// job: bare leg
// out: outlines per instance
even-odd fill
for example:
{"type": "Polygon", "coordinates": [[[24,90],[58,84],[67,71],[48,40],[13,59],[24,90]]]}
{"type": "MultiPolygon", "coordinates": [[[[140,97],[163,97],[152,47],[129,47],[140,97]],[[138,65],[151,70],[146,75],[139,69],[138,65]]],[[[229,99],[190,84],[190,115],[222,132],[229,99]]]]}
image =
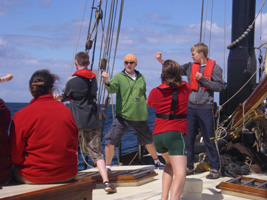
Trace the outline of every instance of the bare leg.
{"type": "Polygon", "coordinates": [[[171,196],[170,200],[179,200],[182,193],[185,181],[186,175],[186,169],[187,161],[187,157],[182,155],[176,155],[174,156],[169,156],[173,171],[174,175],[174,178],[172,182],[171,189],[171,196]]]}
{"type": "Polygon", "coordinates": [[[107,165],[111,165],[112,160],[114,155],[114,145],[108,144],[106,144],[105,147],[105,155],[106,163],[107,165]]]}
{"type": "Polygon", "coordinates": [[[103,180],[103,183],[107,181],[109,181],[108,178],[106,167],[105,161],[101,159],[102,160],[98,160],[96,164],[97,164],[97,167],[100,173],[103,180]]]}
{"type": "Polygon", "coordinates": [[[149,153],[154,160],[157,159],[158,159],[157,153],[154,143],[150,143],[152,144],[147,144],[146,147],[149,153]]]}
{"type": "Polygon", "coordinates": [[[163,159],[164,157],[165,162],[165,166],[162,177],[162,193],[161,200],[168,200],[168,197],[170,189],[172,184],[173,174],[173,170],[171,165],[169,156],[168,152],[164,153],[162,155],[163,159]]]}
{"type": "Polygon", "coordinates": [[[110,183],[109,182],[107,173],[106,166],[104,159],[102,159],[97,161],[97,166],[103,180],[104,186],[104,190],[108,193],[116,193],[117,191],[115,186],[110,183]]]}

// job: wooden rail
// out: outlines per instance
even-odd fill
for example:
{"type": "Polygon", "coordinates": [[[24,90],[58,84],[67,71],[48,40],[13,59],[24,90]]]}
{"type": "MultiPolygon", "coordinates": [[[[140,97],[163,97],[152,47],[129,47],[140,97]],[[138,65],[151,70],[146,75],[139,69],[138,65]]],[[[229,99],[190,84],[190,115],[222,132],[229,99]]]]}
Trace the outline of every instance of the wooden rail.
{"type": "MultiPolygon", "coordinates": [[[[20,194],[16,195],[11,195],[15,193],[13,193],[8,196],[1,198],[0,199],[3,200],[56,200],[92,200],[92,190],[96,188],[96,184],[95,181],[91,180],[74,180],[76,181],[57,186],[53,186],[45,189],[41,189],[30,192],[21,192],[20,194]]],[[[33,188],[38,185],[31,185],[32,189],[33,188]]],[[[11,186],[4,186],[7,187],[13,187],[11,186]]],[[[1,194],[1,189],[0,192],[1,194]]]]}

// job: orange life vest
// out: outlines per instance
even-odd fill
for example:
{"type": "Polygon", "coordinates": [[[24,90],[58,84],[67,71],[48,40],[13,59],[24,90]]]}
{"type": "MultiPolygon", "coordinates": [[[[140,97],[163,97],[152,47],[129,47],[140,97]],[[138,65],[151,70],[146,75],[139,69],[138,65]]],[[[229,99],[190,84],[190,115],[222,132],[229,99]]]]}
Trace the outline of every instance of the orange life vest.
{"type": "MultiPolygon", "coordinates": [[[[200,72],[200,64],[194,63],[193,63],[191,68],[191,72],[190,83],[192,90],[198,91],[199,87],[199,83],[196,79],[196,73],[199,72],[200,72]]],[[[203,77],[208,79],[211,80],[212,76],[213,66],[214,68],[215,63],[216,62],[208,58],[204,71],[203,77]]],[[[206,90],[208,90],[208,88],[203,85],[203,89],[206,90]]]]}

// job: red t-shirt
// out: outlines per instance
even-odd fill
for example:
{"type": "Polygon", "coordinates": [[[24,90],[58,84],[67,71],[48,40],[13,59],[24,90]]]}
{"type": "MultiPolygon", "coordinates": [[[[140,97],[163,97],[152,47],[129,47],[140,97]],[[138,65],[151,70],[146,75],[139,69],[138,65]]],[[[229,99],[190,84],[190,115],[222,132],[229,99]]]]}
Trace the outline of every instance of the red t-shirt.
{"type": "MultiPolygon", "coordinates": [[[[172,99],[172,89],[175,87],[170,87],[164,84],[161,84],[156,88],[152,89],[149,95],[147,102],[149,107],[155,108],[156,112],[156,113],[168,115],[170,114],[170,111],[172,99]]],[[[168,131],[176,131],[183,132],[186,136],[187,132],[187,123],[186,119],[174,119],[172,120],[160,118],[156,118],[155,121],[153,129],[153,135],[156,134],[168,131]]],[[[177,100],[175,108],[175,115],[183,114],[187,114],[188,101],[190,92],[191,92],[191,88],[189,84],[187,82],[183,81],[182,82],[182,86],[177,87],[177,100]]]]}
{"type": "Polygon", "coordinates": [[[61,181],[69,179],[75,176],[78,170],[77,165],[77,154],[76,156],[78,141],[78,130],[71,112],[64,104],[54,99],[52,95],[43,95],[39,97],[32,99],[29,106],[25,107],[13,116],[10,135],[11,153],[11,159],[13,164],[17,166],[19,174],[25,179],[34,183],[48,183],[61,181]]]}

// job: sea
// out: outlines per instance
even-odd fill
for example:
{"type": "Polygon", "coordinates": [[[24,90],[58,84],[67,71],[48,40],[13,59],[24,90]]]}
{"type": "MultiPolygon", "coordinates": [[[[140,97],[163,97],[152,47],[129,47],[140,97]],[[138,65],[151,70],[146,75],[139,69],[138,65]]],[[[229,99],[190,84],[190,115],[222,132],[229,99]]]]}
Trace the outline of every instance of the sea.
{"type": "MultiPolygon", "coordinates": [[[[121,145],[119,148],[115,148],[115,151],[112,163],[112,165],[118,164],[118,158],[120,153],[122,155],[138,150],[137,139],[135,134],[132,129],[129,129],[123,136],[121,140],[121,145]]],[[[104,130],[102,136],[102,145],[103,155],[104,153],[105,141],[104,136],[108,130],[112,123],[113,119],[112,109],[112,105],[109,105],[109,106],[106,112],[106,118],[104,126],[104,130]]],[[[80,150],[78,147],[78,153],[79,163],[78,167],[79,171],[83,170],[87,168],[89,168],[94,165],[92,161],[89,157],[86,161],[89,165],[85,164],[84,159],[86,159],[85,155],[82,155],[80,150]]],[[[11,119],[16,112],[29,105],[28,103],[14,103],[6,102],[6,104],[9,109],[11,113],[11,119]]],[[[155,118],[155,110],[149,107],[148,106],[148,111],[149,115],[148,120],[148,124],[151,129],[152,132],[155,118]]],[[[68,107],[69,103],[65,105],[68,107]]]]}

